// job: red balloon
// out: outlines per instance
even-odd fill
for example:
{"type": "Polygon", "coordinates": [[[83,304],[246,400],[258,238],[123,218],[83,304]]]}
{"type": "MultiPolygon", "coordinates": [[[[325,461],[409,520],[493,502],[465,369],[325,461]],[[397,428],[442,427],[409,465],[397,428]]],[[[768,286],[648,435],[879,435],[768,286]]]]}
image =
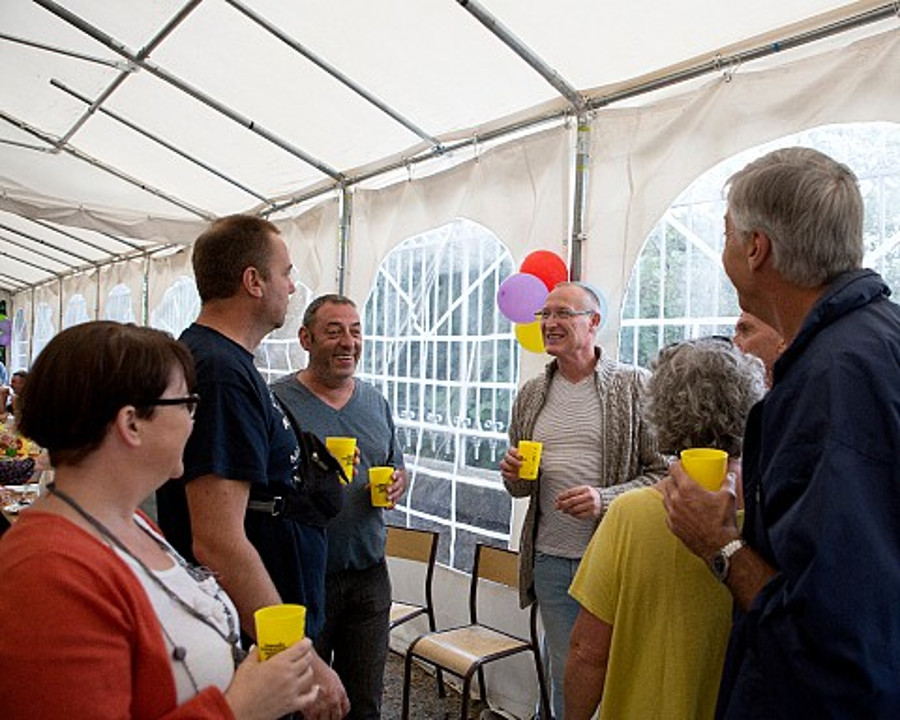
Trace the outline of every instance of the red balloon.
{"type": "Polygon", "coordinates": [[[539,250],[531,253],[525,257],[520,269],[521,273],[527,273],[535,276],[542,280],[550,291],[559,283],[568,280],[568,272],[565,262],[556,254],[550,251],[539,250]]]}

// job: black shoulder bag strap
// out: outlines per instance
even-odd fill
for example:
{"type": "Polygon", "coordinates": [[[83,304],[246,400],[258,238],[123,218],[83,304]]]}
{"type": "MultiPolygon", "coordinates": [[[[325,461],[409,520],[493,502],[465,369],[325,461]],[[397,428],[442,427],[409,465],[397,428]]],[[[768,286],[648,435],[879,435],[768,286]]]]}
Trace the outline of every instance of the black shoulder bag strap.
{"type": "Polygon", "coordinates": [[[299,457],[294,470],[294,491],[284,499],[284,508],[282,514],[300,519],[304,523],[324,528],[340,512],[343,502],[343,484],[347,479],[338,460],[333,457],[324,443],[314,433],[301,429],[298,421],[286,404],[273,393],[291,425],[299,446],[299,457]]]}

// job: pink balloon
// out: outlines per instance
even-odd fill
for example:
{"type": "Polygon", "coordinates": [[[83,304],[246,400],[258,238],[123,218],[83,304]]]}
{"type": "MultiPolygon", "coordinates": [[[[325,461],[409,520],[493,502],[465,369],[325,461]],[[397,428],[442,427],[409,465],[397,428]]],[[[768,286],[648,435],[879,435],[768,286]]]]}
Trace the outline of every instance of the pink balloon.
{"type": "Polygon", "coordinates": [[[531,323],[535,321],[535,313],[540,310],[549,292],[543,281],[534,275],[523,273],[518,273],[510,276],[500,284],[497,295],[497,303],[500,310],[506,318],[515,323],[531,323]]]}

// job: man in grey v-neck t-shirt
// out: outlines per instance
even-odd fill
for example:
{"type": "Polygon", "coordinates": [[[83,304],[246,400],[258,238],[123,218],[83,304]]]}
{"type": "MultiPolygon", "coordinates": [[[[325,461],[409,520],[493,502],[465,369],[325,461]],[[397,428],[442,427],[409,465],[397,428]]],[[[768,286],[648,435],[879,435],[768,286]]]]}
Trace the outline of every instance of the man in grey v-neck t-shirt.
{"type": "Polygon", "coordinates": [[[369,467],[391,466],[396,469],[387,497],[393,506],[402,496],[407,485],[402,452],[397,443],[391,409],[383,396],[372,386],[354,377],[362,346],[362,330],[358,312],[353,301],[339,295],[325,295],[315,299],[307,308],[299,336],[302,347],[309,353],[308,367],[295,374],[281,378],[270,386],[303,429],[313,432],[323,441],[329,436],[356,437],[359,459],[356,477],[344,489],[343,508],[327,527],[328,545],[326,576],[326,623],[315,644],[320,655],[330,662],[342,680],[350,700],[350,719],[379,719],[385,666],[388,649],[391,596],[391,587],[384,554],[386,531],[383,508],[372,506],[367,485],[369,467]]]}

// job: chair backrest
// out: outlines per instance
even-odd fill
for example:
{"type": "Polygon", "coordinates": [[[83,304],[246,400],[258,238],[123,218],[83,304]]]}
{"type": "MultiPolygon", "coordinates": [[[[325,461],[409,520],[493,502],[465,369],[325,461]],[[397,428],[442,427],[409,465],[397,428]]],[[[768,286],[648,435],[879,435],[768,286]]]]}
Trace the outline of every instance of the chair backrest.
{"type": "Polygon", "coordinates": [[[426,571],[424,583],[425,603],[428,609],[433,629],[433,612],[432,584],[439,538],[439,532],[389,525],[387,529],[385,552],[388,557],[420,562],[426,564],[426,571]]]}
{"type": "Polygon", "coordinates": [[[477,623],[477,593],[480,581],[485,580],[504,585],[514,589],[518,589],[518,553],[511,550],[490,546],[479,543],[476,546],[470,589],[470,618],[472,623],[477,623]]]}
{"type": "Polygon", "coordinates": [[[416,561],[432,565],[436,556],[439,534],[436,532],[388,525],[385,552],[387,556],[416,561]]]}

